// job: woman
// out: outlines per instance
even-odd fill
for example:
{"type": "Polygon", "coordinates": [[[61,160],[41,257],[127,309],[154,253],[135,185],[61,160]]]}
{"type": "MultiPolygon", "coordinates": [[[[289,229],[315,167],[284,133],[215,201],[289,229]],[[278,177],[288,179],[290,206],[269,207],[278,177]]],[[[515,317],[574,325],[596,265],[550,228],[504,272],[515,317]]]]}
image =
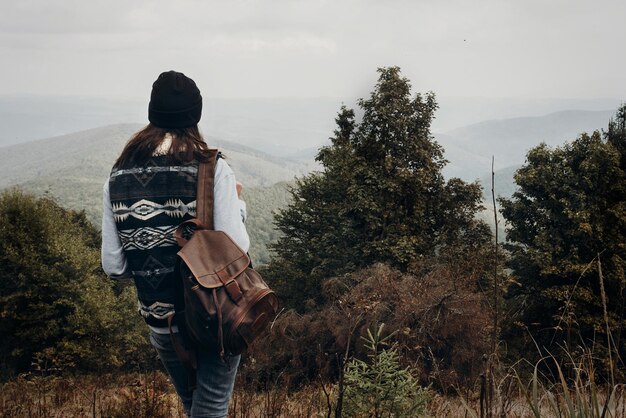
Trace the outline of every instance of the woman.
{"type": "MultiPolygon", "coordinates": [[[[140,313],[150,328],[150,339],[173,383],[188,416],[195,417],[225,417],[240,357],[231,357],[225,364],[216,353],[198,352],[197,386],[193,391],[189,389],[187,371],[178,358],[171,343],[167,320],[181,304],[182,296],[179,282],[174,275],[178,248],[173,235],[176,228],[182,221],[195,218],[198,163],[207,159],[208,148],[198,129],[202,106],[202,98],[195,82],[181,73],[170,71],[161,74],[153,84],[149,108],[149,124],[130,139],[115,164],[103,191],[102,262],[105,273],[113,278],[132,277],[137,289],[140,313]]],[[[223,159],[217,159],[214,186],[214,227],[229,234],[244,251],[248,251],[249,239],[245,226],[245,204],[237,198],[239,189],[232,170],[223,159]]]]}

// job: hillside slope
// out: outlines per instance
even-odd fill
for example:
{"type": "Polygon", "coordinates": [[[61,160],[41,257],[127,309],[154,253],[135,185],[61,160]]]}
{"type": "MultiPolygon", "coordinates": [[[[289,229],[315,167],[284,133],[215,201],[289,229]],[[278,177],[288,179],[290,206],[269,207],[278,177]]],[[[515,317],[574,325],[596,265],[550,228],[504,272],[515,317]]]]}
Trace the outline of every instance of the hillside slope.
{"type": "MultiPolygon", "coordinates": [[[[135,124],[119,124],[101,127],[52,138],[44,139],[0,148],[0,188],[31,181],[58,181],[59,177],[70,178],[80,178],[85,177],[103,182],[116,158],[131,135],[142,127],[135,124]]],[[[210,145],[220,147],[241,181],[250,186],[268,186],[280,181],[290,180],[295,176],[308,171],[312,166],[268,155],[251,148],[209,137],[207,141],[210,145]]]]}
{"type": "MultiPolygon", "coordinates": [[[[46,139],[0,148],[0,189],[16,185],[40,195],[48,194],[67,207],[86,211],[92,221],[98,224],[101,212],[101,188],[115,159],[130,136],[142,126],[137,124],[116,124],[46,139]]],[[[436,140],[446,149],[445,158],[451,162],[444,170],[446,177],[456,176],[469,181],[479,179],[483,185],[487,202],[491,202],[490,185],[491,155],[495,155],[496,167],[496,194],[508,197],[514,191],[513,172],[524,162],[526,151],[543,141],[551,145],[560,145],[575,138],[582,132],[588,132],[605,127],[613,111],[564,111],[542,116],[486,121],[436,135],[436,140]]],[[[252,250],[264,262],[268,256],[266,244],[276,238],[271,213],[288,202],[287,185],[293,178],[318,168],[312,157],[317,152],[312,148],[293,155],[293,159],[280,158],[239,144],[208,137],[207,142],[218,147],[225,153],[239,180],[244,184],[247,198],[251,200],[249,221],[253,232],[264,242],[252,250]]]]}
{"type": "Polygon", "coordinates": [[[606,127],[609,120],[614,114],[613,110],[597,111],[567,110],[537,117],[525,117],[486,121],[456,129],[436,136],[437,141],[446,149],[446,157],[451,163],[444,173],[449,176],[457,176],[470,181],[487,175],[491,170],[491,156],[495,156],[496,170],[524,163],[527,151],[542,142],[552,146],[561,145],[565,142],[574,140],[583,132],[592,132],[606,127]]]}
{"type": "MultiPolygon", "coordinates": [[[[99,226],[101,214],[102,187],[115,160],[128,138],[142,126],[134,124],[118,124],[92,129],[58,137],[46,139],[0,148],[0,189],[17,186],[39,195],[47,195],[59,201],[63,206],[78,210],[85,210],[90,220],[99,226]]],[[[272,222],[272,213],[279,207],[283,207],[288,200],[287,183],[297,176],[302,175],[315,167],[313,163],[308,164],[276,157],[236,144],[209,138],[207,142],[221,149],[237,176],[244,185],[245,198],[249,200],[249,229],[253,244],[251,252],[256,262],[266,262],[268,257],[267,243],[276,236],[272,222]]]]}

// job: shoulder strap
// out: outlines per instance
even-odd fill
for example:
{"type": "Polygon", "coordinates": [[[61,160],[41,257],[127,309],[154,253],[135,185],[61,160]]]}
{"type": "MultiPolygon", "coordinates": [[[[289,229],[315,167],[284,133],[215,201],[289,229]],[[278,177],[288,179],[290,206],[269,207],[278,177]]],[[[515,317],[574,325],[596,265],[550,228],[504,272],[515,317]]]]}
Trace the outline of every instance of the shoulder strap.
{"type": "Polygon", "coordinates": [[[218,153],[218,149],[209,149],[209,158],[207,162],[201,162],[198,170],[196,208],[197,212],[196,218],[199,219],[205,229],[212,230],[214,227],[213,223],[214,187],[214,179],[216,163],[218,153]]]}

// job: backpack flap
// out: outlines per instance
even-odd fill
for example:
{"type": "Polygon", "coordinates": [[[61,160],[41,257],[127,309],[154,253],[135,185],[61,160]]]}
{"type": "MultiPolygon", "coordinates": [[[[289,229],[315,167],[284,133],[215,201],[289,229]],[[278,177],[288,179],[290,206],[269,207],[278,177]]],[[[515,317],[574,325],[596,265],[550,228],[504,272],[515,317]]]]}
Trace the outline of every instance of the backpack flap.
{"type": "Polygon", "coordinates": [[[222,231],[208,230],[196,230],[186,244],[179,250],[178,254],[185,263],[199,284],[204,288],[211,289],[224,286],[232,298],[237,301],[240,297],[238,286],[233,286],[235,277],[241,274],[251,264],[248,256],[232,239],[229,235],[222,231]]]}

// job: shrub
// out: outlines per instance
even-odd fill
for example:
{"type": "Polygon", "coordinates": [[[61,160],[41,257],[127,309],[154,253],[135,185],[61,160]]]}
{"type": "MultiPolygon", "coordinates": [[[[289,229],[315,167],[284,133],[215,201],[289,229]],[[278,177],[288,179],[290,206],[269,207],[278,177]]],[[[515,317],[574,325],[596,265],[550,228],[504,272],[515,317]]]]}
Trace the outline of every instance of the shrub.
{"type": "Polygon", "coordinates": [[[0,358],[4,375],[28,370],[33,365],[38,369],[60,369],[87,370],[108,369],[148,360],[143,353],[151,353],[142,322],[136,312],[136,300],[132,288],[122,286],[116,292],[114,283],[105,277],[100,268],[99,233],[87,220],[85,214],[64,209],[50,199],[33,197],[18,190],[9,190],[0,194],[0,335],[11,337],[0,339],[0,358]]]}
{"type": "Polygon", "coordinates": [[[391,334],[382,338],[383,324],[378,328],[374,334],[368,329],[366,338],[363,338],[368,354],[368,362],[354,358],[348,365],[345,377],[345,414],[350,417],[373,417],[377,418],[390,417],[400,418],[405,417],[424,416],[427,402],[429,398],[427,389],[422,388],[415,377],[411,373],[410,368],[401,366],[396,343],[388,344],[391,334]],[[388,348],[381,349],[386,344],[388,348]]]}
{"type": "Polygon", "coordinates": [[[254,346],[246,363],[242,369],[242,377],[251,381],[275,381],[280,378],[292,389],[320,378],[336,380],[347,348],[352,356],[363,359],[368,355],[367,349],[356,343],[360,336],[367,337],[367,329],[383,322],[395,341],[402,366],[419,365],[419,379],[440,389],[473,384],[482,370],[482,355],[490,352],[489,341],[491,323],[482,293],[477,288],[477,278],[470,274],[464,276],[456,270],[443,266],[423,267],[416,273],[404,273],[379,263],[372,267],[326,281],[323,286],[326,297],[333,301],[322,309],[304,314],[291,310],[280,315],[264,339],[254,346]]]}

